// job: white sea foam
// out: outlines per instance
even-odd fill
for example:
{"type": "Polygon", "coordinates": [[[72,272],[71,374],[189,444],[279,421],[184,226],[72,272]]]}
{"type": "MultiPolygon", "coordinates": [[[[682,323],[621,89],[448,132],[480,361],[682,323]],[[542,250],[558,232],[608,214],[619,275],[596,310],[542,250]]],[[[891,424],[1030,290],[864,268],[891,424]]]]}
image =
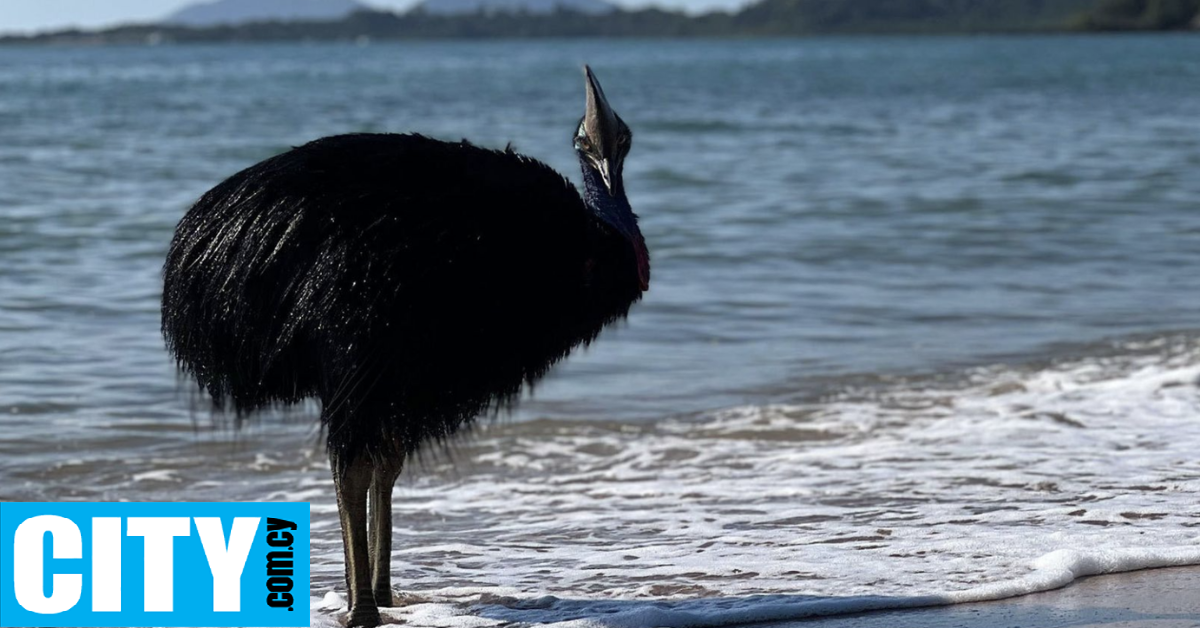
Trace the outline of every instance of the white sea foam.
{"type": "MultiPolygon", "coordinates": [[[[530,598],[497,595],[495,591],[465,589],[437,591],[423,601],[410,600],[403,606],[383,610],[386,625],[408,626],[415,625],[451,628],[479,628],[504,624],[544,624],[564,628],[704,628],[807,619],[873,611],[924,608],[965,603],[999,600],[1061,588],[1083,577],[1147,569],[1200,564],[1200,547],[1086,551],[1058,550],[1033,561],[1031,572],[1022,577],[957,591],[901,596],[868,595],[837,597],[794,595],[764,595],[744,597],[721,597],[671,601],[572,600],[549,596],[530,598]]],[[[312,627],[340,627],[337,618],[348,611],[346,598],[330,591],[322,598],[312,598],[312,627]]]]}
{"type": "MultiPolygon", "coordinates": [[[[397,488],[394,576],[402,591],[385,617],[407,625],[470,628],[514,622],[621,628],[712,626],[999,599],[1057,588],[1087,575],[1200,563],[1200,344],[1178,337],[1122,347],[1121,352],[1034,368],[987,368],[964,373],[959,384],[909,382],[882,389],[847,391],[813,403],[730,409],[707,417],[667,420],[654,425],[541,423],[507,425],[492,430],[461,453],[457,462],[419,474],[397,488]]],[[[346,604],[328,588],[340,586],[340,548],[332,525],[316,533],[331,538],[314,545],[315,591],[313,625],[332,625],[346,604]]]]}
{"type": "MultiPolygon", "coordinates": [[[[500,425],[460,444],[452,462],[436,457],[415,465],[397,487],[393,571],[397,596],[386,617],[412,626],[478,628],[498,624],[567,623],[632,628],[655,626],[710,626],[1000,598],[1057,587],[1089,574],[1200,562],[1200,340],[1176,336],[1038,367],[996,367],[854,389],[846,386],[824,399],[787,405],[750,406],[641,424],[544,420],[500,425]]],[[[28,469],[25,497],[173,499],[186,482],[188,500],[309,500],[313,505],[313,626],[333,626],[343,615],[341,541],[326,460],[303,423],[290,432],[273,425],[239,432],[236,444],[213,438],[185,439],[146,457],[76,458],[28,469]]]]}

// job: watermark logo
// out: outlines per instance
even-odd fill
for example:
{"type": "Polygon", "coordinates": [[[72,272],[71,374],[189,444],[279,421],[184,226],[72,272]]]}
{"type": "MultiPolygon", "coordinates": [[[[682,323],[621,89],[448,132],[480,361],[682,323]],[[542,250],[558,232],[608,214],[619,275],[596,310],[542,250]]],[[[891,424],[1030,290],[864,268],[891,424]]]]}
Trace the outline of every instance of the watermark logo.
{"type": "Polygon", "coordinates": [[[152,626],[291,627],[309,626],[309,505],[305,503],[0,503],[0,627],[148,627],[152,626]]]}

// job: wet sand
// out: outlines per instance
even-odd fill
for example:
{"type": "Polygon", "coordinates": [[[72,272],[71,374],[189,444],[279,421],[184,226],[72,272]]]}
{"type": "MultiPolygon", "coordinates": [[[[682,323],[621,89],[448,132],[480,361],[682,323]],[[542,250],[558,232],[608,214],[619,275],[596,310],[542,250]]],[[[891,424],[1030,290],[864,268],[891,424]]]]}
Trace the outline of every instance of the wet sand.
{"type": "Polygon", "coordinates": [[[1200,567],[1151,570],[1087,578],[1059,590],[1000,601],[929,609],[858,614],[825,619],[764,624],[764,628],[1089,628],[1200,628],[1200,567]]]}

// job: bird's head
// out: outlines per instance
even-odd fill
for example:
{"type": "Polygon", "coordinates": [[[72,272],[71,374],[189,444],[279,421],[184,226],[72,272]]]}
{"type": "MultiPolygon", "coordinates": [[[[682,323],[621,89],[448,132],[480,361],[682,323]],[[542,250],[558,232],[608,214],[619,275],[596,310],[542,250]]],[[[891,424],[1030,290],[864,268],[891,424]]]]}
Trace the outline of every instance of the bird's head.
{"type": "Polygon", "coordinates": [[[625,194],[622,172],[625,158],[631,148],[632,134],[628,126],[610,106],[596,77],[589,66],[585,66],[586,92],[586,110],[577,128],[574,139],[574,147],[582,166],[590,203],[603,219],[619,231],[632,245],[637,263],[640,285],[644,292],[649,286],[649,256],[643,238],[625,194]]]}
{"type": "Polygon", "coordinates": [[[590,67],[585,66],[586,90],[586,111],[578,126],[574,140],[574,147],[581,161],[599,175],[609,194],[616,196],[624,194],[622,174],[624,160],[631,146],[632,134],[629,128],[610,106],[598,81],[590,67]]]}

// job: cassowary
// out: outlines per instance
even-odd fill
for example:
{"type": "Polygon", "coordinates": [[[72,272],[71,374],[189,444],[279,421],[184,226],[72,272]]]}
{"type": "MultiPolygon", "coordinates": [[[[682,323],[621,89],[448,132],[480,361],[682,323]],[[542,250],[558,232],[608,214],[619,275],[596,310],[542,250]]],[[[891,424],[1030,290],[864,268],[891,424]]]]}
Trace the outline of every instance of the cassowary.
{"type": "Polygon", "coordinates": [[[377,626],[379,605],[391,605],[391,492],[404,460],[426,444],[446,440],[480,416],[513,403],[524,385],[534,383],[575,347],[593,341],[606,325],[624,317],[650,284],[649,255],[624,189],[622,166],[631,144],[631,131],[610,107],[592,71],[586,67],[586,111],[573,137],[585,184],[583,194],[546,164],[516,153],[398,133],[327,136],[237,172],[201,197],[178,224],[165,264],[161,330],[180,370],[191,376],[216,404],[243,417],[265,408],[316,398],[320,403],[342,526],[351,626],[377,626]]]}

